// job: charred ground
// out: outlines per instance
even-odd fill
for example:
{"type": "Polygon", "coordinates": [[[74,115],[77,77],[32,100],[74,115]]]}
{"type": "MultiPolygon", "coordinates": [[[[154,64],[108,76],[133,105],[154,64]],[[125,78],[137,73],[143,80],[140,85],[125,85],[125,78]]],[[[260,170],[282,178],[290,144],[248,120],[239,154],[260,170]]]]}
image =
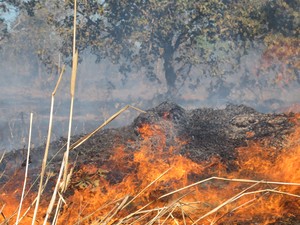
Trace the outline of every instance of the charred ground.
{"type": "MultiPolygon", "coordinates": [[[[271,152],[261,153],[269,166],[278,161],[277,156],[284,152],[284,148],[289,136],[295,129],[295,116],[291,114],[266,114],[260,113],[249,107],[242,105],[229,105],[223,109],[202,108],[191,110],[187,110],[172,102],[164,102],[159,105],[142,113],[128,126],[118,128],[102,130],[92,136],[79,146],[70,152],[70,166],[74,169],[72,178],[64,197],[77,207],[78,201],[73,199],[80,193],[94,198],[95,191],[103,196],[110,192],[109,188],[121,185],[131,177],[135,180],[132,183],[134,190],[140,188],[139,184],[152,181],[144,180],[143,168],[148,167],[146,173],[156,169],[157,165],[164,164],[163,168],[167,168],[177,164],[177,160],[186,159],[185,163],[201,165],[201,172],[190,169],[186,175],[189,182],[194,182],[218,175],[221,164],[221,170],[229,174],[240,170],[239,157],[244,154],[252,157],[252,153],[244,151],[252,151],[251,143],[256,143],[264,149],[271,152]],[[142,164],[144,159],[140,161],[135,160],[139,152],[144,154],[146,165],[142,164]],[[145,147],[146,151],[142,152],[145,147]]],[[[1,175],[0,180],[0,190],[4,195],[4,200],[0,199],[0,203],[10,196],[10,193],[19,193],[24,177],[26,150],[24,149],[7,153],[0,164],[1,175]]],[[[60,166],[63,154],[66,147],[66,139],[62,138],[59,140],[51,143],[47,171],[54,175],[48,182],[44,196],[45,206],[52,192],[60,166]]],[[[39,175],[45,145],[31,150],[28,183],[34,184],[39,175]]],[[[148,195],[149,201],[154,201],[160,196],[170,192],[174,187],[167,185],[177,180],[171,179],[158,188],[151,191],[148,195]]],[[[283,217],[278,219],[276,224],[292,224],[300,220],[297,214],[287,214],[283,217]]],[[[239,174],[247,178],[250,171],[258,179],[266,179],[251,169],[239,174]]],[[[33,199],[37,190],[36,182],[31,189],[33,199]]],[[[85,135],[71,137],[73,143],[85,136],[85,135]]],[[[132,205],[132,209],[137,209],[139,205],[132,205]]],[[[257,221],[263,222],[262,218],[258,217],[257,221]]],[[[293,202],[289,207],[298,203],[293,202]]],[[[18,204],[18,196],[15,203],[18,204]]]]}
{"type": "MultiPolygon", "coordinates": [[[[218,157],[228,165],[228,169],[234,169],[235,165],[231,164],[235,158],[235,148],[247,145],[248,140],[255,140],[262,141],[266,144],[276,146],[278,150],[283,143],[286,134],[290,133],[293,129],[293,124],[289,119],[293,114],[268,114],[260,113],[251,108],[244,105],[229,105],[223,109],[202,108],[191,110],[186,110],[174,103],[170,102],[164,102],[156,107],[148,110],[137,117],[131,125],[125,127],[110,129],[105,129],[97,133],[77,148],[71,151],[71,158],[77,165],[84,164],[96,164],[99,166],[108,161],[115,148],[123,146],[125,151],[129,152],[135,150],[142,138],[138,129],[145,124],[158,125],[165,128],[167,139],[167,144],[171,144],[175,139],[179,139],[185,142],[181,149],[177,154],[181,154],[191,159],[196,162],[200,162],[208,159],[213,156],[218,157]]],[[[22,169],[22,165],[26,157],[26,151],[23,149],[6,154],[0,166],[1,171],[12,171],[15,169],[22,169]]],[[[56,171],[59,167],[59,163],[62,157],[66,140],[62,138],[59,140],[51,143],[49,158],[51,167],[56,171]]],[[[33,169],[40,166],[45,146],[41,146],[31,150],[31,163],[30,167],[33,169]]],[[[71,139],[75,141],[82,137],[83,136],[75,136],[71,139]]],[[[155,148],[155,140],[153,140],[153,145],[155,148]]],[[[6,180],[4,175],[2,182],[6,180]]]]}

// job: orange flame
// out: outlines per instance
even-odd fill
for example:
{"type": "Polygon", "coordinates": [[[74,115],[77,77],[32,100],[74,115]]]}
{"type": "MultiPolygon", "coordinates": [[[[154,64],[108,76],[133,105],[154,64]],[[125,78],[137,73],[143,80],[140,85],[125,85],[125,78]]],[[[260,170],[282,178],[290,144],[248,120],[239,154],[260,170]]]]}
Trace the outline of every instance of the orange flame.
{"type": "MultiPolygon", "coordinates": [[[[294,133],[281,143],[282,146],[275,146],[270,139],[263,142],[249,142],[247,147],[237,148],[238,155],[236,161],[238,168],[234,171],[228,171],[218,158],[213,158],[208,161],[197,163],[181,155],[180,150],[187,142],[174,137],[172,124],[167,121],[161,124],[151,125],[145,124],[137,130],[141,136],[139,142],[130,144],[134,151],[122,146],[115,149],[113,155],[106,164],[100,167],[94,164],[84,165],[73,175],[66,203],[57,224],[123,224],[145,224],[152,220],[162,224],[269,224],[278,221],[283,217],[296,218],[300,220],[299,208],[300,204],[300,130],[299,121],[300,115],[296,115],[293,121],[296,125],[294,133]],[[279,182],[297,183],[294,185],[288,185],[279,182]],[[270,183],[264,181],[275,181],[270,183]]],[[[0,196],[1,201],[10,202],[8,198],[0,196]]],[[[7,207],[5,212],[8,216],[11,209],[7,207]]],[[[27,221],[23,220],[23,224],[28,224],[27,221]]]]}

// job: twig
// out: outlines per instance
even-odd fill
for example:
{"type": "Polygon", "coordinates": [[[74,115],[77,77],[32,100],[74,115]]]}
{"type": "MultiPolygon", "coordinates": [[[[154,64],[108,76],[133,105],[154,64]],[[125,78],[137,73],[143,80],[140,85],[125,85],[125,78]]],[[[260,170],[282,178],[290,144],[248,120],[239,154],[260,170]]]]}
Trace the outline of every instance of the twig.
{"type": "Polygon", "coordinates": [[[256,180],[244,179],[233,179],[218,177],[212,177],[205,179],[192,184],[176,190],[168,193],[158,198],[160,199],[176,193],[203,183],[207,182],[211,180],[220,180],[233,182],[250,183],[270,184],[282,185],[293,186],[300,186],[300,183],[282,182],[266,181],[262,180],[260,181],[256,180]]]}
{"type": "Polygon", "coordinates": [[[216,207],[212,210],[202,216],[195,221],[192,225],[197,224],[197,222],[198,222],[204,218],[210,215],[215,212],[216,212],[223,207],[228,204],[238,199],[243,194],[248,190],[259,184],[259,182],[258,182],[254,184],[240,192],[220,205],[216,207]]]}
{"type": "MultiPolygon", "coordinates": [[[[0,162],[1,163],[4,157],[6,152],[4,151],[1,157],[0,162]]],[[[0,175],[0,179],[1,179],[5,172],[5,169],[0,175]]]]}
{"type": "Polygon", "coordinates": [[[32,127],[33,113],[31,113],[30,116],[30,123],[29,134],[28,145],[27,154],[26,165],[24,181],[22,193],[19,207],[17,217],[15,224],[17,225],[19,223],[19,219],[21,211],[23,201],[26,187],[28,171],[29,160],[30,154],[31,141],[32,127]]]}
{"type": "Polygon", "coordinates": [[[106,218],[103,222],[102,220],[100,224],[107,224],[117,213],[121,210],[128,200],[129,196],[127,195],[123,200],[120,205],[119,203],[115,206],[118,207],[111,212],[113,212],[112,215],[107,218],[107,217],[106,215],[107,220],[106,218]]]}
{"type": "MultiPolygon", "coordinates": [[[[27,209],[23,214],[20,219],[21,220],[26,216],[29,211],[35,203],[37,201],[37,197],[36,197],[29,207],[27,209]]],[[[42,193],[43,192],[50,178],[50,176],[48,176],[46,180],[42,189],[42,193]]]]}
{"type": "Polygon", "coordinates": [[[54,99],[57,90],[60,83],[65,69],[65,65],[63,65],[63,67],[53,92],[52,91],[51,100],[51,105],[50,110],[49,123],[47,139],[44,156],[42,164],[42,167],[40,175],[40,180],[37,198],[36,204],[32,221],[32,225],[34,225],[38,210],[40,199],[42,192],[43,180],[45,172],[47,161],[50,143],[52,130],[53,114],[54,103],[55,97],[54,99]]]}
{"type": "Polygon", "coordinates": [[[46,216],[45,216],[43,225],[46,225],[48,219],[52,211],[56,198],[56,197],[60,183],[60,181],[62,176],[64,165],[64,159],[63,157],[63,161],[62,161],[60,170],[57,180],[54,191],[53,192],[52,197],[48,206],[47,213],[46,211],[46,216]]]}
{"type": "Polygon", "coordinates": [[[183,220],[184,225],[186,225],[185,213],[182,207],[182,205],[180,202],[179,207],[181,210],[181,212],[183,220]]]}
{"type": "MultiPolygon", "coordinates": [[[[131,199],[128,203],[121,208],[121,210],[125,208],[140,195],[146,190],[154,183],[158,180],[168,172],[169,172],[170,168],[171,169],[173,168],[171,167],[168,169],[159,176],[149,184],[136,195],[135,196],[135,197],[131,199]]],[[[123,221],[133,216],[134,215],[135,215],[141,211],[145,208],[153,203],[153,202],[154,201],[150,202],[138,210],[136,212],[132,213],[119,221],[116,225],[122,224],[123,221]]]]}
{"type": "MultiPolygon", "coordinates": [[[[172,202],[166,207],[162,210],[161,209],[160,213],[149,222],[147,224],[151,225],[155,223],[156,222],[158,218],[160,218],[166,214],[168,212],[173,210],[174,212],[173,207],[174,209],[176,208],[176,204],[182,199],[194,191],[190,191],[190,192],[184,194],[172,202]]],[[[165,220],[164,220],[162,224],[165,223],[168,218],[169,218],[170,214],[169,214],[165,220]]]]}
{"type": "Polygon", "coordinates": [[[67,144],[67,148],[65,156],[64,167],[63,182],[64,184],[63,191],[65,191],[67,187],[67,183],[68,165],[68,160],[70,148],[71,130],[72,126],[73,112],[74,98],[75,94],[76,78],[77,74],[78,56],[78,50],[76,50],[76,34],[77,6],[77,2],[78,1],[74,0],[74,4],[73,23],[73,51],[72,70],[71,81],[70,92],[71,98],[70,109],[69,122],[68,135],[67,144]]]}
{"type": "Polygon", "coordinates": [[[0,162],[1,163],[4,157],[6,152],[4,151],[1,157],[0,162]]]}
{"type": "Polygon", "coordinates": [[[158,180],[173,168],[171,167],[168,169],[160,175],[154,180],[144,188],[136,195],[124,206],[121,208],[123,209],[125,208],[139,196],[146,190],[151,186],[158,180]]]}
{"type": "Polygon", "coordinates": [[[78,147],[91,137],[100,130],[116,118],[122,113],[129,108],[131,108],[138,111],[142,113],[146,113],[146,112],[140,109],[130,105],[127,105],[113,115],[107,120],[97,128],[95,130],[88,134],[83,137],[77,141],[73,144],[71,145],[70,150],[72,150],[78,147]]]}
{"type": "Polygon", "coordinates": [[[99,211],[113,204],[120,202],[121,200],[125,200],[123,199],[127,197],[126,195],[125,197],[115,200],[105,204],[106,205],[103,205],[94,211],[90,214],[86,216],[80,220],[75,223],[74,225],[76,225],[80,224],[84,221],[88,219],[93,215],[99,211]]]}
{"type": "Polygon", "coordinates": [[[5,222],[6,220],[6,218],[3,212],[3,210],[6,205],[7,204],[3,204],[2,208],[0,209],[0,213],[2,216],[4,220],[5,222]]]}
{"type": "MultiPolygon", "coordinates": [[[[226,205],[231,203],[239,199],[244,196],[258,193],[271,192],[277,193],[280,194],[288,195],[294,197],[300,198],[300,195],[297,195],[286,192],[279,191],[272,189],[256,190],[258,191],[245,192],[255,186],[255,185],[256,184],[250,186],[250,187],[243,191],[239,193],[233,197],[229,199],[217,207],[205,214],[195,221],[192,225],[196,224],[198,222],[204,218],[212,214],[213,213],[218,211],[218,210],[226,205]]],[[[257,184],[259,184],[258,182],[257,184]]]]}

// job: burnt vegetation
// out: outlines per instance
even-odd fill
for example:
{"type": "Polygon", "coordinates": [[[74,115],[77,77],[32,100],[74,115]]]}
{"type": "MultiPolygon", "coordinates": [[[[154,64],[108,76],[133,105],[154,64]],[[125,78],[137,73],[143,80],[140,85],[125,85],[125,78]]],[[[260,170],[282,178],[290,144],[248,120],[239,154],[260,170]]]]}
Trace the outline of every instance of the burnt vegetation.
{"type": "MultiPolygon", "coordinates": [[[[106,129],[95,134],[79,147],[71,151],[71,157],[81,165],[93,163],[100,166],[107,162],[115,149],[120,146],[124,146],[126,152],[136,151],[142,138],[139,129],[147,124],[160,127],[167,136],[166,143],[166,148],[174,144],[178,140],[184,140],[185,143],[180,150],[175,153],[183,155],[198,163],[208,160],[213,157],[219,157],[224,163],[228,165],[228,169],[235,169],[233,163],[236,158],[236,148],[246,146],[249,140],[263,141],[266,145],[275,147],[279,153],[284,143],[285,137],[293,131],[293,123],[288,119],[294,115],[276,114],[266,114],[260,113],[249,107],[242,105],[229,105],[224,109],[218,109],[206,108],[190,110],[186,110],[174,103],[168,102],[164,102],[156,107],[147,111],[136,118],[131,125],[120,128],[106,129]]],[[[20,168],[24,160],[24,150],[20,150],[6,155],[1,165],[2,171],[4,171],[7,162],[9,170],[20,168]],[[14,162],[21,161],[21,164],[14,162]]],[[[60,140],[52,143],[49,157],[55,156],[51,163],[54,170],[58,170],[58,166],[64,152],[58,152],[65,144],[66,140],[62,137],[60,140]]],[[[45,146],[41,146],[32,150],[31,163],[33,167],[39,166],[45,146]]],[[[160,140],[160,136],[156,141],[153,138],[153,150],[155,155],[155,146],[160,140]]],[[[75,136],[71,139],[75,141],[83,136],[75,136]]]]}

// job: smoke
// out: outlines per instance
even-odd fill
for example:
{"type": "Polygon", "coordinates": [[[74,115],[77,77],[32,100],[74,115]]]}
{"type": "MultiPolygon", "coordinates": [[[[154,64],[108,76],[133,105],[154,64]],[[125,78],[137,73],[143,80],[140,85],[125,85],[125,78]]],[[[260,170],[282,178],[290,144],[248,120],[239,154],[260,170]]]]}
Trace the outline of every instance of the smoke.
{"type": "MultiPolygon", "coordinates": [[[[189,77],[181,80],[177,84],[178,91],[176,96],[169,96],[165,95],[167,88],[161,68],[160,61],[156,66],[156,73],[160,81],[151,82],[144,76],[143,71],[130,73],[126,78],[118,72],[118,66],[106,61],[97,64],[94,57],[88,54],[83,55],[83,61],[78,67],[78,71],[74,110],[73,135],[90,132],[100,125],[112,115],[128,104],[138,107],[145,110],[158,104],[163,101],[170,100],[188,109],[203,107],[223,108],[227,103],[242,104],[250,106],[261,112],[281,112],[293,104],[300,103],[296,96],[300,96],[300,86],[297,81],[283,82],[276,83],[276,68],[264,77],[259,72],[259,67],[262,55],[261,49],[253,49],[241,58],[239,68],[230,74],[220,77],[205,76],[205,68],[198,66],[192,70],[189,77]]],[[[50,106],[50,97],[58,77],[58,73],[54,71],[50,72],[46,70],[33,53],[12,54],[9,50],[1,54],[0,89],[0,152],[22,148],[27,145],[30,112],[34,112],[32,141],[35,146],[45,144],[47,132],[50,106]]],[[[63,76],[63,79],[56,96],[55,103],[53,133],[53,141],[67,134],[70,96],[69,92],[70,70],[68,69],[63,76]]],[[[113,127],[127,125],[139,114],[134,111],[127,111],[109,125],[113,127]]]]}

